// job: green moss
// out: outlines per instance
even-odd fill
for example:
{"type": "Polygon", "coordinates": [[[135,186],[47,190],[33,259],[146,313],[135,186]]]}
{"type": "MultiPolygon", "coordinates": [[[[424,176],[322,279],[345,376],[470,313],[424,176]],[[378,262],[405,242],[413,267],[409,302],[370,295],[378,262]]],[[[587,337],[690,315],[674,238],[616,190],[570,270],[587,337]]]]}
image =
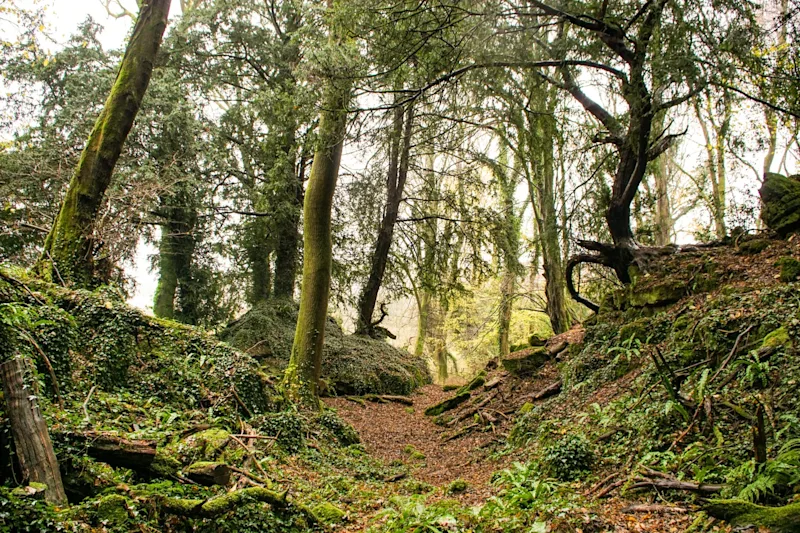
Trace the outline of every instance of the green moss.
{"type": "Polygon", "coordinates": [[[685,280],[669,279],[651,286],[642,286],[638,285],[630,287],[627,297],[627,301],[630,306],[637,307],[655,307],[667,305],[675,302],[681,299],[687,292],[687,286],[685,280]]]}
{"type": "Polygon", "coordinates": [[[741,526],[754,525],[769,528],[776,533],[792,533],[800,530],[800,503],[791,504],[781,507],[765,507],[742,500],[712,500],[704,509],[711,516],[725,520],[734,526],[741,526]]]}
{"type": "Polygon", "coordinates": [[[786,328],[784,327],[780,327],[765,336],[762,342],[762,347],[776,347],[787,346],[791,344],[791,339],[786,328]]]}
{"type": "Polygon", "coordinates": [[[749,240],[740,243],[737,249],[737,253],[741,255],[755,255],[760,253],[767,249],[770,245],[770,241],[766,239],[755,239],[749,240]]]}
{"type": "Polygon", "coordinates": [[[317,521],[323,524],[337,524],[343,521],[346,514],[345,512],[330,502],[322,502],[312,507],[311,511],[317,521]]]}
{"type": "Polygon", "coordinates": [[[443,401],[433,406],[428,407],[425,411],[425,415],[430,416],[437,416],[456,407],[470,398],[470,392],[466,392],[443,401]]]}
{"type": "Polygon", "coordinates": [[[471,381],[457,390],[456,395],[460,395],[466,392],[472,391],[484,385],[486,377],[486,373],[483,369],[479,374],[474,377],[471,381]]]}
{"type": "Polygon", "coordinates": [[[779,259],[776,264],[780,269],[779,279],[783,282],[788,283],[796,281],[800,275],[800,261],[794,258],[786,256],[779,259]]]}
{"type": "Polygon", "coordinates": [[[525,402],[517,411],[519,415],[525,414],[531,411],[535,407],[533,403],[529,402],[525,402]]]}
{"type": "Polygon", "coordinates": [[[122,495],[114,494],[104,496],[97,501],[95,511],[95,515],[98,521],[105,525],[113,527],[119,527],[124,525],[129,519],[128,503],[128,499],[122,495]]]}
{"type": "Polygon", "coordinates": [[[449,494],[453,494],[462,493],[466,491],[469,486],[467,482],[462,479],[457,479],[450,483],[445,491],[449,494]]]}
{"type": "Polygon", "coordinates": [[[414,446],[409,444],[405,446],[403,450],[405,454],[409,456],[410,460],[419,461],[425,460],[426,456],[414,446]]]}
{"type": "Polygon", "coordinates": [[[784,236],[800,228],[800,183],[792,178],[773,173],[767,173],[761,188],[759,192],[763,203],[761,218],[769,228],[784,236]]]}

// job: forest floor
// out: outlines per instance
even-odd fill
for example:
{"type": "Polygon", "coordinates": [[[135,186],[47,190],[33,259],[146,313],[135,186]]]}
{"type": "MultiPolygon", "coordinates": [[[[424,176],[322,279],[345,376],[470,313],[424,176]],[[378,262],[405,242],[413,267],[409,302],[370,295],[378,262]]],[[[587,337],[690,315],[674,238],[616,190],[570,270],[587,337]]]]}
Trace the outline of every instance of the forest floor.
{"type": "MultiPolygon", "coordinates": [[[[431,500],[446,498],[458,500],[464,506],[482,505],[499,491],[491,482],[494,473],[510,466],[514,461],[525,461],[525,449],[509,453],[502,451],[513,422],[511,418],[502,419],[491,430],[470,432],[456,438],[453,428],[436,424],[433,417],[424,415],[425,409],[451,396],[453,392],[445,392],[440,385],[427,385],[413,395],[413,407],[397,403],[358,402],[344,398],[329,398],[324,401],[330,407],[336,408],[341,416],[357,430],[368,453],[388,463],[401,462],[409,465],[411,474],[417,480],[439,487],[431,500]],[[468,487],[465,492],[449,493],[448,486],[458,480],[467,481],[468,487]]],[[[656,505],[652,511],[644,510],[651,502],[614,497],[598,500],[591,498],[591,488],[575,484],[575,491],[586,495],[586,507],[574,510],[577,515],[581,515],[588,531],[645,532],[684,532],[695,518],[692,510],[682,506],[656,505]]],[[[514,395],[507,394],[494,406],[499,415],[505,409],[514,412],[530,390],[539,390],[556,380],[558,372],[551,363],[530,380],[513,380],[514,395]]],[[[355,518],[342,532],[365,531],[372,517],[355,518]]],[[[612,396],[625,383],[616,383],[609,389],[598,393],[612,396]]],[[[491,375],[507,375],[501,369],[491,375]]]]}

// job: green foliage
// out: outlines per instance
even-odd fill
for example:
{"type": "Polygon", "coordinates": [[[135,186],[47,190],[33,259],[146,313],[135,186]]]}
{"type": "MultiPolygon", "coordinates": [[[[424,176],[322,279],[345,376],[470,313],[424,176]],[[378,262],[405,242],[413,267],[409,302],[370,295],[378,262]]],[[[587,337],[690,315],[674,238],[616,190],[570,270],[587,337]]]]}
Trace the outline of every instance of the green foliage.
{"type": "Polygon", "coordinates": [[[753,476],[751,481],[739,491],[738,498],[751,502],[764,501],[770,497],[782,495],[800,485],[800,439],[792,439],[783,445],[774,459],[771,459],[756,469],[752,461],[744,463],[742,468],[753,476]]]}
{"type": "Polygon", "coordinates": [[[383,525],[379,528],[371,528],[370,532],[375,533],[379,531],[386,533],[405,533],[411,531],[424,531],[432,533],[443,533],[450,531],[457,530],[459,522],[453,513],[458,511],[457,503],[444,500],[429,506],[425,505],[423,496],[413,496],[408,498],[395,497],[390,500],[391,506],[380,514],[383,525]]]}
{"type": "Polygon", "coordinates": [[[317,417],[316,422],[322,427],[329,430],[339,444],[343,446],[348,446],[360,443],[360,438],[358,434],[352,426],[339,417],[336,411],[331,409],[326,409],[317,417]]]}
{"type": "Polygon", "coordinates": [[[564,481],[569,481],[583,477],[588,473],[593,465],[595,458],[594,452],[590,443],[586,436],[579,434],[565,435],[560,441],[546,448],[543,458],[543,465],[546,471],[558,479],[564,481]]]}
{"type": "Polygon", "coordinates": [[[275,437],[278,445],[284,450],[289,453],[297,453],[301,451],[305,448],[306,442],[307,422],[303,416],[296,411],[284,411],[280,412],[262,415],[251,420],[251,424],[267,435],[275,437]]]}
{"type": "Polygon", "coordinates": [[[0,485],[0,533],[31,533],[68,531],[57,517],[52,506],[39,499],[15,495],[12,489],[0,485]]]}

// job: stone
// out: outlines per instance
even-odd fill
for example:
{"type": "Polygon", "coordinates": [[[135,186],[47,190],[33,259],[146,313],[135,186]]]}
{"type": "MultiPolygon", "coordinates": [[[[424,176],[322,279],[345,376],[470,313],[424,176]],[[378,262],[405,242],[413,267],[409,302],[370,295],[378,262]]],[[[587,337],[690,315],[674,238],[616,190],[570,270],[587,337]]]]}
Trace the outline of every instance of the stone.
{"type": "Polygon", "coordinates": [[[762,200],[762,206],[761,217],[767,227],[784,237],[789,234],[800,229],[800,181],[797,176],[788,177],[774,173],[767,173],[759,192],[762,200]]]}
{"type": "Polygon", "coordinates": [[[767,239],[753,239],[741,242],[738,246],[736,253],[739,255],[756,255],[767,249],[770,245],[770,241],[767,239]]]}
{"type": "Polygon", "coordinates": [[[796,281],[800,275],[800,261],[792,257],[785,256],[779,259],[776,264],[780,269],[779,280],[785,283],[790,283],[796,281]]]}
{"type": "Polygon", "coordinates": [[[327,524],[333,524],[340,523],[344,518],[346,513],[330,502],[323,502],[314,506],[311,510],[312,514],[320,523],[327,524]]]}
{"type": "Polygon", "coordinates": [[[506,370],[513,375],[519,377],[529,375],[534,373],[546,363],[549,358],[548,350],[543,347],[536,347],[514,354],[510,357],[504,358],[500,362],[506,370]]]}
{"type": "Polygon", "coordinates": [[[676,302],[686,295],[687,291],[686,283],[678,280],[667,280],[649,287],[633,287],[629,290],[628,301],[629,305],[633,307],[660,307],[676,302]]]}
{"type": "Polygon", "coordinates": [[[231,475],[231,471],[230,467],[224,464],[209,462],[196,462],[189,466],[184,468],[183,471],[187,478],[201,485],[208,486],[212,486],[217,485],[222,486],[226,486],[230,483],[231,475]]]}
{"type": "Polygon", "coordinates": [[[548,339],[540,336],[536,334],[534,334],[529,337],[529,346],[534,347],[540,347],[545,345],[548,339]]]}

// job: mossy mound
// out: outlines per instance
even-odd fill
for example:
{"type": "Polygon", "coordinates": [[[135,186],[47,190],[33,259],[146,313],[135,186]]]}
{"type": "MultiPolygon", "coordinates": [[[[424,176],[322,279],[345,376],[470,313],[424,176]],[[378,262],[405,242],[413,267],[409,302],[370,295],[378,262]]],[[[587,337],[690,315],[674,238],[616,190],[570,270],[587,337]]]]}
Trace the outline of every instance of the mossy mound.
{"type": "Polygon", "coordinates": [[[800,176],[792,176],[788,177],[774,173],[767,173],[759,192],[763,203],[761,217],[767,226],[783,236],[800,229],[800,176]]]}
{"type": "MultiPolygon", "coordinates": [[[[329,388],[328,393],[344,395],[381,394],[408,394],[420,386],[430,383],[431,379],[426,362],[381,340],[358,335],[346,335],[335,321],[329,317],[325,334],[325,348],[322,361],[322,378],[329,388]]],[[[294,337],[298,308],[295,303],[281,300],[261,303],[230,325],[220,336],[225,341],[264,362],[276,371],[283,370],[288,362],[294,337]]]]}
{"type": "MultiPolygon", "coordinates": [[[[0,327],[0,361],[17,351],[33,358],[51,391],[57,388],[64,400],[86,401],[89,419],[94,409],[118,411],[122,428],[130,430],[129,417],[153,414],[158,410],[171,408],[173,413],[190,408],[201,411],[213,407],[217,415],[234,416],[239,412],[249,415],[277,410],[280,398],[254,358],[227,345],[201,330],[174,322],[150,317],[126,304],[122,294],[106,287],[94,291],[72,290],[0,270],[0,302],[4,319],[0,327]],[[57,384],[52,383],[51,374],[56,376],[57,384]]],[[[164,422],[175,423],[177,419],[168,415],[164,422]]]]}

